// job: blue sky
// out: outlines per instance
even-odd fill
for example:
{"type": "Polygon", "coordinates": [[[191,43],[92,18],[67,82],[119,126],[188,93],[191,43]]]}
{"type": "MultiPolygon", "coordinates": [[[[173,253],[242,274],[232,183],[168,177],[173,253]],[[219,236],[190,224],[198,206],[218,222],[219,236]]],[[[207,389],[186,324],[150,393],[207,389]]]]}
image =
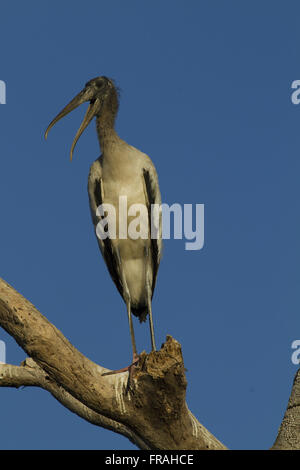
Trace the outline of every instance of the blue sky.
{"type": "MultiPolygon", "coordinates": [[[[201,251],[185,251],[183,240],[166,240],[153,305],[155,328],[158,346],[169,333],[181,342],[188,379],[187,399],[190,409],[207,428],[229,447],[235,449],[260,449],[272,446],[285,409],[296,367],[291,361],[291,342],[300,337],[299,258],[299,149],[300,107],[291,103],[291,83],[300,78],[299,32],[300,4],[295,1],[152,1],[12,1],[1,5],[1,51],[0,78],[7,84],[7,104],[0,107],[1,276],[30,300],[83,353],[91,359],[110,368],[122,367],[132,358],[125,306],[109,276],[99,252],[91,223],[86,189],[89,166],[100,155],[94,124],[90,125],[77,144],[73,162],[69,162],[69,150],[86,108],[80,107],[56,126],[45,143],[42,133],[57,112],[94,76],[105,75],[114,78],[121,89],[121,102],[116,129],[122,138],[151,157],[158,171],[163,202],[205,204],[205,245],[201,251]]],[[[90,425],[65,409],[44,390],[28,389],[0,389],[0,447],[6,449],[134,449],[133,445],[123,437],[90,425]]],[[[6,342],[8,363],[20,364],[25,354],[1,328],[0,339],[6,342]]],[[[138,350],[150,350],[149,326],[135,322],[138,350]]]]}

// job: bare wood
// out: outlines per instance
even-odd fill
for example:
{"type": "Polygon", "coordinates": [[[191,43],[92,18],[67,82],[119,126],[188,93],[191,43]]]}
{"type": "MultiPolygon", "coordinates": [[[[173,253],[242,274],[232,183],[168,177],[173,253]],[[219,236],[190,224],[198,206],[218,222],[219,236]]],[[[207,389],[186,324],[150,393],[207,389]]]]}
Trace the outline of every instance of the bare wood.
{"type": "Polygon", "coordinates": [[[30,357],[20,367],[8,365],[0,365],[0,386],[39,386],[47,390],[66,407],[88,421],[125,435],[140,448],[157,449],[226,449],[226,447],[201,425],[188,409],[185,399],[186,383],[185,373],[180,344],[169,335],[160,351],[154,351],[149,354],[143,353],[130,384],[128,384],[128,372],[102,377],[102,373],[109,370],[91,361],[82,354],[27,300],[4,281],[0,279],[0,324],[17,342],[30,357]]]}
{"type": "Polygon", "coordinates": [[[57,399],[60,403],[71,411],[92,424],[103,427],[123,435],[136,445],[141,449],[148,449],[144,441],[127,427],[121,424],[95,412],[80,402],[49,378],[45,372],[30,358],[26,358],[20,366],[15,366],[7,364],[0,365],[0,387],[13,387],[18,388],[22,386],[34,386],[42,388],[51,393],[53,397],[57,399]]]}
{"type": "Polygon", "coordinates": [[[293,383],[292,390],[287,407],[284,417],[282,422],[275,442],[271,450],[300,450],[300,368],[297,372],[293,383]]]}
{"type": "MultiPolygon", "coordinates": [[[[122,434],[141,449],[226,449],[190,412],[185,402],[186,381],[180,343],[169,336],[160,351],[152,352],[148,355],[142,352],[140,361],[134,372],[133,380],[128,385],[128,372],[104,377],[100,374],[109,370],[89,360],[82,354],[28,301],[3,280],[0,278],[0,325],[11,335],[30,357],[19,366],[0,364],[0,387],[10,387],[31,386],[40,387],[48,391],[65,407],[90,423],[122,434]]],[[[300,369],[295,377],[289,402],[275,442],[272,449],[300,449],[300,369]]]]}

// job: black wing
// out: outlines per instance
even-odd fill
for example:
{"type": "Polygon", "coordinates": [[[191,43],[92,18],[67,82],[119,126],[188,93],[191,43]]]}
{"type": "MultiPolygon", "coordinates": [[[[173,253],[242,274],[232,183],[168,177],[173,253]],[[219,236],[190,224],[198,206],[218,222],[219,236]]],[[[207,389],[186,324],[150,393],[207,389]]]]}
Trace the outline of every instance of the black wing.
{"type": "Polygon", "coordinates": [[[152,295],[154,291],[159,266],[162,254],[162,229],[161,206],[161,197],[157,174],[154,167],[143,168],[143,174],[145,185],[146,198],[148,207],[149,219],[149,227],[152,227],[152,231],[151,235],[155,237],[151,238],[151,254],[153,265],[153,272],[152,295]],[[150,210],[152,205],[152,211],[150,210]]]}
{"type": "Polygon", "coordinates": [[[97,208],[103,203],[102,167],[101,166],[100,158],[95,161],[91,167],[88,180],[88,188],[90,207],[92,219],[95,229],[96,236],[98,243],[101,252],[110,274],[119,292],[123,297],[123,289],[118,271],[116,260],[114,255],[110,238],[102,239],[98,237],[96,232],[97,226],[101,219],[97,212],[97,208]]]}

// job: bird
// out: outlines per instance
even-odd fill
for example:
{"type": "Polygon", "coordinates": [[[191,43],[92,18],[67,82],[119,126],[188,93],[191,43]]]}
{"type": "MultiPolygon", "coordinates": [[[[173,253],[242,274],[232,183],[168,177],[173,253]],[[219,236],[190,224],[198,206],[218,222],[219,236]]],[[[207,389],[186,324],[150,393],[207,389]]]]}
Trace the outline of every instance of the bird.
{"type": "Polygon", "coordinates": [[[152,301],[162,254],[162,238],[161,195],[156,168],[149,156],[121,139],[115,129],[115,122],[119,107],[119,91],[113,79],[103,76],[99,76],[88,81],[85,86],[57,115],[50,123],[45,133],[46,140],[50,130],[57,122],[83,103],[90,102],[84,118],[76,134],[71,147],[70,156],[71,162],[74,149],[79,138],[95,116],[96,122],[96,128],[100,146],[101,154],[91,165],[88,178],[88,192],[91,215],[100,250],[110,275],[126,305],[132,348],[132,361],[130,365],[121,369],[104,374],[116,373],[126,371],[132,372],[133,368],[138,364],[139,356],[137,352],[132,315],[136,316],[143,323],[149,315],[149,322],[152,351],[156,351],[152,310],[152,301]],[[142,204],[147,210],[140,214],[140,224],[147,227],[146,236],[133,239],[129,237],[125,238],[117,232],[115,238],[108,236],[104,238],[97,236],[97,225],[104,219],[98,209],[102,204],[110,204],[115,208],[117,222],[120,214],[119,200],[125,196],[129,207],[132,204],[142,204]],[[154,218],[151,210],[152,206],[157,208],[154,218]],[[151,231],[151,224],[156,232],[154,237],[151,231]]]}

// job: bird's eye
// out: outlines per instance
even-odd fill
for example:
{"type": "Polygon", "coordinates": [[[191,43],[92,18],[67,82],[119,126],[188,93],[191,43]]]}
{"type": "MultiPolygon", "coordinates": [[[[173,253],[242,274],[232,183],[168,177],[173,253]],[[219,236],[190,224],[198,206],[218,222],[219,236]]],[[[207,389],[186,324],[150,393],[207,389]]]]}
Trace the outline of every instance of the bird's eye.
{"type": "Polygon", "coordinates": [[[96,82],[96,86],[98,89],[102,87],[104,83],[102,82],[104,81],[98,81],[100,82],[96,82]]]}

